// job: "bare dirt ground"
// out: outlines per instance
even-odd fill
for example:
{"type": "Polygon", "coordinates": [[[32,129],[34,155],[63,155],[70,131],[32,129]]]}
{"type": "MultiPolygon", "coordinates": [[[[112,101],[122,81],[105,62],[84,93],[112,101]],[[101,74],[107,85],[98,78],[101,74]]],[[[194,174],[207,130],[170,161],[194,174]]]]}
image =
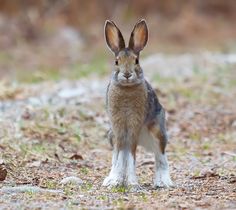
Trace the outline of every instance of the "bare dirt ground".
{"type": "Polygon", "coordinates": [[[92,76],[77,81],[61,80],[57,82],[49,81],[34,84],[10,83],[6,81],[0,81],[0,179],[0,209],[110,209],[117,208],[180,209],[236,209],[236,60],[236,55],[206,54],[195,55],[152,55],[140,61],[148,78],[156,89],[158,95],[168,114],[168,129],[170,137],[170,141],[167,149],[169,160],[171,176],[176,186],[170,189],[154,189],[152,185],[154,157],[140,147],[137,156],[137,173],[143,190],[139,192],[130,192],[122,187],[109,190],[100,186],[103,180],[110,170],[111,160],[111,148],[106,138],[106,133],[109,125],[104,102],[105,89],[108,82],[108,76],[99,78],[92,76]],[[63,179],[70,176],[81,178],[68,181],[63,179]]]}

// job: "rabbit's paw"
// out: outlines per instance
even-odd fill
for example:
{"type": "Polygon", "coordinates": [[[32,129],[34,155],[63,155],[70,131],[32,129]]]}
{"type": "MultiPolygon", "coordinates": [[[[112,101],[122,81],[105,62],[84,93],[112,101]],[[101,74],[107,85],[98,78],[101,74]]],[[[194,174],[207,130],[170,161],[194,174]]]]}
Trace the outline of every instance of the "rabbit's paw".
{"type": "Polygon", "coordinates": [[[154,182],[154,187],[157,188],[163,188],[163,187],[165,188],[174,187],[174,185],[170,177],[169,172],[168,170],[159,170],[156,175],[154,182]]]}
{"type": "Polygon", "coordinates": [[[123,179],[120,178],[116,176],[110,175],[108,177],[107,176],[103,182],[102,186],[109,187],[109,188],[111,187],[122,186],[123,184],[123,179]]]}
{"type": "Polygon", "coordinates": [[[135,175],[130,174],[128,175],[127,184],[126,182],[127,186],[131,186],[135,188],[139,188],[139,185],[137,179],[135,175]]]}

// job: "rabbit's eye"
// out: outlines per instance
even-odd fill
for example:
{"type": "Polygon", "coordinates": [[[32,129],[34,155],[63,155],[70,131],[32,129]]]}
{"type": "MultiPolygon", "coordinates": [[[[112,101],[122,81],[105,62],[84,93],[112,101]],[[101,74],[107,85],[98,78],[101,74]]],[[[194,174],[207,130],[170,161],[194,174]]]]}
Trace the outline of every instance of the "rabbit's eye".
{"type": "Polygon", "coordinates": [[[118,65],[118,60],[115,60],[115,65],[118,65]]]}
{"type": "Polygon", "coordinates": [[[139,61],[136,57],[135,62],[135,64],[138,65],[139,63],[139,61]]]}

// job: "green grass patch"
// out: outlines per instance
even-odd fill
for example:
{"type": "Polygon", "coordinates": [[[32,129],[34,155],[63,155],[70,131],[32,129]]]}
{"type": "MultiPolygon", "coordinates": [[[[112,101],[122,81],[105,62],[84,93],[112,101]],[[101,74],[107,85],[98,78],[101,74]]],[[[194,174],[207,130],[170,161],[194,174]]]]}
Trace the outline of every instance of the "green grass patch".
{"type": "Polygon", "coordinates": [[[118,186],[116,187],[112,187],[111,192],[116,193],[125,193],[129,191],[129,189],[128,189],[124,186],[118,186]]]}
{"type": "Polygon", "coordinates": [[[45,188],[50,189],[56,189],[58,186],[57,182],[54,180],[46,179],[43,184],[45,188]]]}
{"type": "MultiPolygon", "coordinates": [[[[106,57],[105,57],[103,53],[100,53],[100,54],[96,56],[86,63],[82,62],[79,62],[69,65],[63,69],[58,68],[50,66],[45,66],[37,67],[37,69],[30,71],[29,70],[25,71],[24,69],[18,69],[16,73],[16,80],[23,83],[39,83],[45,81],[57,81],[61,79],[68,79],[75,80],[86,77],[93,74],[98,76],[102,76],[106,74],[108,71],[108,61],[106,57]]],[[[1,59],[1,53],[0,55],[0,61],[1,59]]]]}
{"type": "Polygon", "coordinates": [[[99,76],[102,76],[106,74],[108,69],[107,63],[108,63],[104,56],[99,56],[89,61],[91,62],[83,64],[81,63],[77,63],[71,66],[70,73],[69,71],[67,76],[66,77],[68,76],[69,79],[77,79],[81,78],[86,77],[92,74],[99,76]]]}
{"type": "Polygon", "coordinates": [[[59,70],[59,69],[44,66],[34,71],[33,69],[31,72],[22,70],[18,70],[16,73],[16,79],[23,83],[40,83],[40,82],[49,80],[58,81],[61,77],[62,76],[60,71],[59,70]]]}
{"type": "Polygon", "coordinates": [[[90,191],[92,189],[93,185],[92,183],[86,183],[81,186],[81,190],[85,192],[90,191]]]}
{"type": "Polygon", "coordinates": [[[89,173],[89,169],[86,167],[82,167],[80,170],[81,173],[85,175],[87,175],[89,173]]]}

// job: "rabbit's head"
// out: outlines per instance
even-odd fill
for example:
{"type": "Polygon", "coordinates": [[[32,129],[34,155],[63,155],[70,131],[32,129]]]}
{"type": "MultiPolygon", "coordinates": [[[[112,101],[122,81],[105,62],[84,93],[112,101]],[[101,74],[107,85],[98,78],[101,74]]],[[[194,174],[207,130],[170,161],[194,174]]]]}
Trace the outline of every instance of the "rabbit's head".
{"type": "Polygon", "coordinates": [[[148,31],[147,26],[145,20],[141,20],[135,25],[130,37],[129,43],[128,47],[125,46],[125,42],[121,32],[114,22],[107,20],[105,24],[105,36],[106,42],[110,50],[114,53],[115,57],[115,65],[112,77],[113,81],[117,84],[123,86],[131,86],[140,84],[144,81],[143,72],[139,64],[139,55],[140,51],[144,48],[147,42],[148,38],[148,31]]]}

